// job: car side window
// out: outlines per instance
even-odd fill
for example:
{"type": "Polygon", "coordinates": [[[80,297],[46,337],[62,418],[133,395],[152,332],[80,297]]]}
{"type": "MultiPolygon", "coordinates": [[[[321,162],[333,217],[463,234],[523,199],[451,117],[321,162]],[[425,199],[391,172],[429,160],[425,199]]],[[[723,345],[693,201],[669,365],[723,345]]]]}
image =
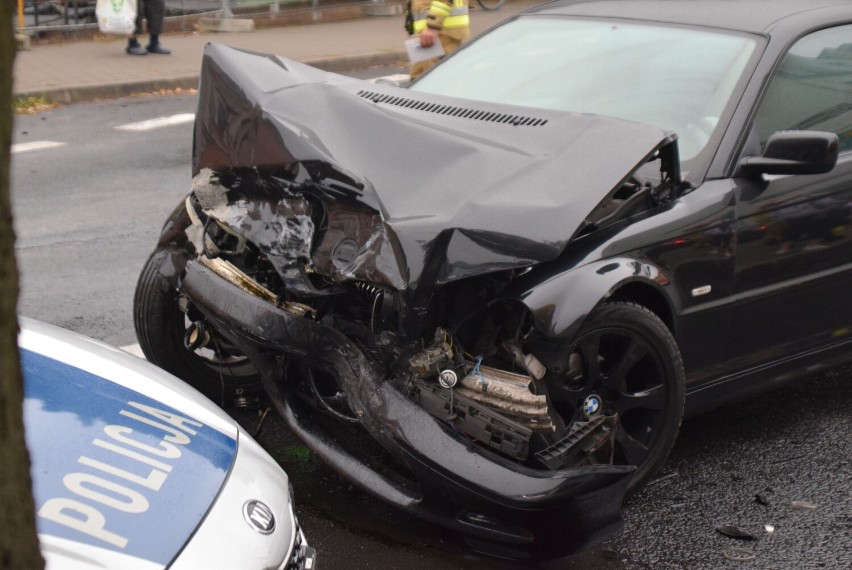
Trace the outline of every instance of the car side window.
{"type": "Polygon", "coordinates": [[[762,149],[771,134],[781,130],[813,130],[833,132],[839,136],[841,152],[852,150],[852,24],[826,29],[810,34],[797,41],[785,56],[776,74],[771,81],[764,99],[758,112],[756,124],[762,149]]]}

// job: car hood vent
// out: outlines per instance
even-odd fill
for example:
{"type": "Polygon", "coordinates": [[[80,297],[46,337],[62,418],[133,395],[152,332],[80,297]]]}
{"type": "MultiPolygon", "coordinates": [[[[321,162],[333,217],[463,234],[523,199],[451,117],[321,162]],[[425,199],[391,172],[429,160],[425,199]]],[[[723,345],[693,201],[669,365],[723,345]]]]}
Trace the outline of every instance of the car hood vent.
{"type": "Polygon", "coordinates": [[[525,126],[536,127],[545,125],[548,121],[546,119],[514,114],[502,113],[462,106],[443,104],[425,101],[421,101],[407,97],[391,95],[365,90],[361,90],[356,95],[377,103],[382,103],[415,110],[480,121],[510,124],[516,126],[525,126]]]}

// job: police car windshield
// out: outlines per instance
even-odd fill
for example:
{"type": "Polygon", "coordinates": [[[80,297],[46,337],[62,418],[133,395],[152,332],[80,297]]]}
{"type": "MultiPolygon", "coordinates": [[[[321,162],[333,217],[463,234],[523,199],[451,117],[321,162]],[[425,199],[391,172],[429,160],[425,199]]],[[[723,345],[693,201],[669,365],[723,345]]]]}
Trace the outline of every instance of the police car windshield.
{"type": "Polygon", "coordinates": [[[752,37],[694,28],[547,16],[525,16],[491,31],[457,53],[411,86],[412,90],[492,102],[604,115],[658,126],[678,133],[681,159],[688,159],[700,153],[712,135],[754,52],[757,41],[752,37]]]}

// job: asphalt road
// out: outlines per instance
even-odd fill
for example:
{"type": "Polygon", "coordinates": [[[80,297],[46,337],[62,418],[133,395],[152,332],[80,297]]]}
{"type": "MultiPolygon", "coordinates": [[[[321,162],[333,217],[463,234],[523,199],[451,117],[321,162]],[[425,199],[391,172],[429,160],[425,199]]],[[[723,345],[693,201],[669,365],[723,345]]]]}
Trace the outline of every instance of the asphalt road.
{"type": "MultiPolygon", "coordinates": [[[[626,504],[624,533],[587,553],[537,566],[543,568],[683,569],[754,568],[790,569],[809,568],[848,569],[852,564],[852,368],[842,368],[685,421],[676,446],[661,476],[626,504]],[[733,538],[716,529],[731,526],[748,536],[733,538]]],[[[183,197],[190,181],[191,125],[186,116],[194,111],[194,94],[174,94],[64,107],[35,115],[16,116],[12,162],[12,193],[21,281],[19,313],[63,326],[121,346],[135,343],[131,317],[134,282],[166,216],[183,197]],[[163,117],[172,118],[173,124],[145,130],[125,130],[118,127],[163,117]],[[61,145],[30,150],[17,145],[47,141],[61,145]]],[[[534,568],[478,558],[460,548],[457,537],[388,509],[350,486],[318,462],[269,414],[257,436],[292,476],[297,494],[297,511],[309,538],[318,549],[320,568],[534,568]]],[[[238,418],[252,429],[261,422],[257,411],[247,411],[238,418]]],[[[367,75],[385,73],[389,70],[371,70],[367,75]]]]}

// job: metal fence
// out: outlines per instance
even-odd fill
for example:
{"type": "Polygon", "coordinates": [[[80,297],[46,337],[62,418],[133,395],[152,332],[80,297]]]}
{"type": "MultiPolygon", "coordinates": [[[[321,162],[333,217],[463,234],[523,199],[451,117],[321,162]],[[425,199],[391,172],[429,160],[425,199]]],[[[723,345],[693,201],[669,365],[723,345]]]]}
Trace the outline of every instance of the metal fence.
{"type": "MultiPolygon", "coordinates": [[[[17,32],[35,36],[44,31],[71,31],[98,28],[95,13],[96,0],[12,0],[18,3],[19,16],[15,21],[15,28],[17,32]]],[[[366,0],[166,0],[166,20],[177,19],[209,14],[219,14],[229,18],[236,13],[241,17],[249,17],[292,9],[314,9],[351,4],[361,4],[366,0]]]]}

